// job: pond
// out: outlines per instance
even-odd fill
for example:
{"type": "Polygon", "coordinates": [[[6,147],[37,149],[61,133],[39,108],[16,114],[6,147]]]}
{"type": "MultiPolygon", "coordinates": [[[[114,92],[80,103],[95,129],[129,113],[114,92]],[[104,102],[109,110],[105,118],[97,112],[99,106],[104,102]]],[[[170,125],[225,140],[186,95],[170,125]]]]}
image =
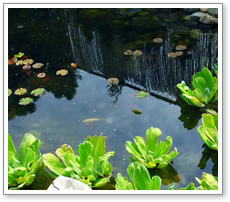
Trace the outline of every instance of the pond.
{"type": "MultiPolygon", "coordinates": [[[[120,171],[125,177],[127,167],[130,163],[129,154],[126,150],[124,145],[126,141],[132,141],[135,136],[145,137],[146,129],[152,126],[160,128],[162,132],[160,140],[165,140],[166,136],[171,136],[173,140],[172,148],[176,147],[179,154],[168,167],[162,170],[151,170],[153,174],[158,174],[163,180],[163,189],[167,189],[170,185],[174,184],[175,188],[187,186],[191,181],[196,184],[195,177],[200,178],[203,172],[207,172],[217,176],[218,170],[217,153],[206,147],[197,132],[197,128],[201,123],[201,113],[198,109],[188,106],[179,96],[179,92],[176,85],[183,80],[191,86],[191,76],[205,66],[211,70],[216,61],[217,55],[217,26],[206,25],[195,21],[185,19],[186,14],[183,9],[73,9],[22,9],[10,8],[9,13],[9,53],[9,58],[20,51],[36,62],[46,64],[40,69],[34,69],[30,72],[22,70],[21,66],[9,65],[8,70],[8,85],[13,92],[19,88],[27,88],[28,92],[37,88],[45,88],[46,92],[43,96],[35,98],[33,103],[25,106],[17,104],[22,97],[13,94],[9,97],[8,114],[8,128],[17,148],[25,133],[32,133],[41,140],[41,153],[53,152],[64,143],[71,145],[74,150],[86,137],[102,133],[106,136],[106,151],[115,151],[115,156],[111,158],[114,178],[120,171]],[[173,58],[168,57],[168,53],[175,51],[176,45],[187,45],[183,55],[173,58]],[[125,50],[140,50],[144,53],[140,56],[131,56],[123,54],[125,50]],[[138,99],[135,95],[138,90],[148,91],[149,96],[143,99],[138,99]],[[107,79],[111,77],[115,77],[119,79],[118,85],[109,85],[107,79]],[[56,75],[56,71],[67,68],[68,74],[64,76],[56,75]],[[154,43],[153,39],[158,37],[163,38],[163,43],[154,43]],[[46,77],[41,79],[36,76],[41,72],[46,72],[46,77]],[[83,121],[95,117],[98,121],[87,123],[83,121]],[[141,110],[141,114],[133,113],[133,109],[141,110]],[[72,67],[70,63],[76,63],[78,67],[72,67]]],[[[34,183],[26,189],[46,189],[52,179],[46,171],[36,179],[34,183]]],[[[113,187],[112,182],[109,187],[113,187]]],[[[106,187],[102,189],[110,189],[106,187]]]]}

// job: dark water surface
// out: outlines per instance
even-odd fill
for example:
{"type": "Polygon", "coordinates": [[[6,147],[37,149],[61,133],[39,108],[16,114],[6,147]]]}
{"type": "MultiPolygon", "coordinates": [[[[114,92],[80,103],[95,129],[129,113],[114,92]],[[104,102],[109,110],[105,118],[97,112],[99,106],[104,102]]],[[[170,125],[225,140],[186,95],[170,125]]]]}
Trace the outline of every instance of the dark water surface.
{"type": "MultiPolygon", "coordinates": [[[[216,63],[217,51],[217,28],[212,26],[204,25],[194,21],[186,21],[181,18],[186,15],[181,9],[9,9],[9,58],[20,51],[28,55],[36,62],[47,64],[46,73],[50,79],[44,83],[36,76],[38,72],[43,72],[45,68],[34,70],[32,74],[28,75],[21,71],[21,66],[9,65],[9,87],[14,92],[17,88],[24,87],[29,91],[41,87],[46,88],[46,94],[36,99],[34,103],[26,106],[18,106],[19,96],[12,94],[9,98],[9,131],[17,147],[26,131],[32,133],[41,140],[41,153],[53,152],[64,143],[71,145],[74,149],[88,136],[102,133],[107,136],[106,145],[106,151],[115,151],[115,156],[111,158],[114,177],[119,172],[126,176],[126,169],[129,164],[129,155],[124,146],[125,141],[132,141],[135,136],[145,136],[146,129],[152,126],[160,128],[162,132],[160,140],[164,140],[168,136],[172,136],[173,140],[172,148],[177,147],[179,154],[168,167],[162,170],[153,170],[151,174],[159,174],[163,179],[164,189],[169,185],[175,184],[175,188],[186,186],[190,182],[195,182],[195,177],[201,178],[202,172],[207,172],[217,175],[217,154],[204,146],[202,141],[196,130],[201,123],[201,114],[199,110],[186,105],[180,98],[176,85],[183,80],[191,85],[192,75],[206,65],[211,71],[212,64],[216,63]],[[172,59],[168,57],[168,53],[174,51],[177,44],[185,44],[188,48],[183,56],[172,59]],[[126,56],[122,53],[128,49],[139,49],[143,51],[143,55],[138,57],[132,56],[126,56]],[[144,99],[139,99],[135,97],[136,90],[147,90],[151,95],[144,99]],[[110,77],[117,77],[120,82],[115,86],[108,85],[106,80],[110,77]],[[68,69],[70,74],[62,77],[56,75],[56,71],[63,68],[68,69]],[[103,120],[87,125],[81,121],[89,118],[99,118],[103,120]],[[165,41],[161,44],[154,44],[152,40],[157,37],[162,37],[165,41]],[[141,115],[133,114],[133,108],[142,111],[141,115]],[[70,66],[71,62],[78,63],[78,69],[70,66]],[[193,52],[187,55],[187,51],[193,52]]],[[[46,173],[30,189],[43,189],[50,182],[46,173]]]]}

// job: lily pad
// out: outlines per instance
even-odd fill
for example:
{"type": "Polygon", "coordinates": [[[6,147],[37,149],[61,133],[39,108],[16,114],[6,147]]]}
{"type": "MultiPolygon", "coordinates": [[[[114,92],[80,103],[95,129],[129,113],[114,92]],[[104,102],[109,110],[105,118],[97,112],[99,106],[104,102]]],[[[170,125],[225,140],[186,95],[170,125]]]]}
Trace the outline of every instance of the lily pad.
{"type": "Polygon", "coordinates": [[[35,89],[30,93],[35,96],[39,96],[43,94],[45,90],[44,88],[39,88],[35,89]]]}
{"type": "Polygon", "coordinates": [[[139,110],[135,109],[134,109],[133,108],[132,112],[139,115],[143,113],[139,110]]]}
{"type": "Polygon", "coordinates": [[[62,70],[58,70],[56,73],[56,75],[59,75],[64,76],[68,74],[68,70],[64,69],[60,69],[62,70]]]}
{"type": "Polygon", "coordinates": [[[20,99],[19,104],[20,105],[27,105],[33,102],[33,99],[29,97],[24,98],[20,99]]]}
{"type": "MultiPolygon", "coordinates": [[[[34,60],[32,59],[25,59],[27,60],[23,60],[23,64],[25,65],[29,65],[33,64],[34,60]]],[[[38,63],[36,64],[40,64],[42,63],[38,63]]]]}
{"type": "Polygon", "coordinates": [[[12,93],[12,90],[10,89],[8,89],[8,95],[9,97],[12,93]]]}
{"type": "Polygon", "coordinates": [[[184,45],[178,45],[177,47],[176,45],[176,50],[180,50],[179,51],[187,49],[188,48],[184,45]]]}
{"type": "Polygon", "coordinates": [[[153,41],[155,43],[162,43],[163,41],[163,39],[159,37],[158,38],[154,38],[153,41]]]}
{"type": "Polygon", "coordinates": [[[21,52],[19,52],[19,53],[14,55],[14,57],[19,58],[20,58],[25,54],[21,52]]]}
{"type": "Polygon", "coordinates": [[[23,65],[23,60],[19,60],[16,62],[16,66],[23,65]]]}
{"type": "Polygon", "coordinates": [[[42,67],[44,64],[42,63],[36,63],[31,66],[35,69],[38,69],[42,67]]]}
{"type": "Polygon", "coordinates": [[[110,84],[111,84],[115,85],[119,83],[119,79],[115,77],[110,77],[112,78],[107,79],[107,83],[110,84]]]}
{"type": "Polygon", "coordinates": [[[174,52],[170,52],[169,54],[168,52],[168,57],[171,58],[176,58],[177,56],[178,55],[174,52]]]}
{"type": "Polygon", "coordinates": [[[183,55],[183,51],[176,51],[175,54],[176,56],[180,56],[183,55]]]}
{"type": "Polygon", "coordinates": [[[134,56],[139,56],[143,55],[143,52],[140,50],[135,50],[133,53],[134,56]]]}
{"type": "Polygon", "coordinates": [[[124,55],[133,55],[133,51],[131,50],[126,50],[125,52],[124,50],[124,55]]]}
{"type": "Polygon", "coordinates": [[[25,88],[20,88],[14,91],[16,92],[13,94],[18,95],[25,95],[23,94],[27,93],[27,89],[25,88]]]}
{"type": "Polygon", "coordinates": [[[41,73],[40,73],[36,76],[39,78],[43,78],[47,75],[43,72],[41,73]]]}
{"type": "Polygon", "coordinates": [[[136,97],[139,98],[145,98],[150,94],[144,91],[139,91],[136,93],[136,97]]]}

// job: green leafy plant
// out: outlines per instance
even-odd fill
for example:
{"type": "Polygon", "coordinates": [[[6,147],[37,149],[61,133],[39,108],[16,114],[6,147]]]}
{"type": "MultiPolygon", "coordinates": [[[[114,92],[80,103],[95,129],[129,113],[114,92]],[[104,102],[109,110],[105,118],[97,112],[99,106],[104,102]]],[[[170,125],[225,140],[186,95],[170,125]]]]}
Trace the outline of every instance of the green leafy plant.
{"type": "Polygon", "coordinates": [[[12,90],[10,89],[8,89],[8,95],[9,97],[12,93],[12,90]]]}
{"type": "Polygon", "coordinates": [[[191,90],[183,80],[181,84],[177,84],[177,86],[183,94],[179,94],[185,102],[190,105],[198,107],[205,107],[207,104],[216,102],[218,98],[218,85],[217,78],[212,76],[211,72],[206,68],[204,66],[201,71],[193,75],[192,80],[192,84],[195,90],[191,90]]]}
{"type": "Polygon", "coordinates": [[[19,54],[14,54],[14,57],[19,58],[20,58],[25,54],[21,52],[17,53],[19,54]]]}
{"type": "Polygon", "coordinates": [[[136,93],[136,97],[139,98],[144,98],[148,96],[150,94],[144,91],[139,91],[136,93]]]}
{"type": "Polygon", "coordinates": [[[214,115],[210,114],[202,114],[202,125],[197,128],[197,130],[200,135],[200,136],[206,145],[210,148],[214,150],[218,150],[218,114],[214,115]]]}
{"type": "Polygon", "coordinates": [[[8,185],[9,189],[16,190],[29,185],[33,182],[36,177],[36,176],[44,167],[43,162],[42,164],[41,154],[39,150],[40,142],[40,140],[32,135],[33,134],[26,133],[19,147],[19,155],[17,152],[10,134],[8,134],[8,185]]]}
{"type": "Polygon", "coordinates": [[[43,88],[39,88],[35,89],[30,93],[35,96],[39,96],[43,94],[45,91],[45,89],[43,88]]]}
{"type": "Polygon", "coordinates": [[[147,169],[144,165],[136,161],[135,161],[128,166],[127,171],[129,177],[131,181],[130,183],[126,177],[124,178],[121,173],[118,173],[116,179],[116,184],[115,186],[116,190],[160,190],[161,186],[161,179],[159,176],[155,176],[151,178],[147,169]]]}
{"type": "Polygon", "coordinates": [[[79,156],[75,154],[71,146],[65,144],[56,150],[56,154],[58,157],[51,153],[43,154],[43,160],[46,166],[51,170],[55,177],[60,175],[73,178],[81,181],[86,184],[87,184],[91,187],[101,187],[108,183],[110,180],[112,169],[111,163],[107,160],[112,156],[114,156],[114,152],[105,153],[105,144],[106,136],[96,136],[96,135],[92,137],[88,136],[77,148],[77,152],[79,156]],[[58,156],[62,160],[63,164],[59,161],[58,156]]]}
{"type": "Polygon", "coordinates": [[[33,102],[33,99],[28,97],[24,98],[23,98],[19,100],[19,105],[27,105],[33,102]]]}
{"type": "MultiPolygon", "coordinates": [[[[173,160],[179,153],[176,148],[170,153],[169,152],[170,149],[172,144],[172,137],[168,136],[165,141],[161,141],[158,145],[158,139],[161,134],[161,132],[159,128],[155,128],[151,127],[146,131],[146,142],[142,137],[138,136],[137,135],[134,139],[135,144],[134,144],[130,141],[125,142],[126,149],[129,153],[133,155],[137,161],[143,164],[148,168],[152,168],[156,167],[160,168],[165,166],[173,160]]],[[[131,161],[135,161],[134,160],[131,156],[130,159],[131,161]]]]}

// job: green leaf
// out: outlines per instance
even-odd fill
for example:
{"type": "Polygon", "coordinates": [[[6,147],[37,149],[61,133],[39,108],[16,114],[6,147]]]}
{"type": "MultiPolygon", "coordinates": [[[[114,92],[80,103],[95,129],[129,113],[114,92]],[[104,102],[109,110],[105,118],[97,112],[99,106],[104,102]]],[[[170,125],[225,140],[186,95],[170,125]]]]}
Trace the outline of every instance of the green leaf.
{"type": "Polygon", "coordinates": [[[39,96],[43,94],[45,91],[45,89],[43,88],[39,88],[35,89],[30,93],[35,96],[39,96]]]}
{"type": "Polygon", "coordinates": [[[155,152],[158,146],[158,139],[161,134],[161,132],[159,128],[157,128],[151,127],[147,129],[146,132],[146,139],[147,147],[150,151],[155,152]]]}
{"type": "Polygon", "coordinates": [[[136,93],[136,97],[142,99],[140,98],[145,98],[150,94],[144,91],[139,91],[136,93]]]}
{"type": "Polygon", "coordinates": [[[12,138],[10,134],[8,134],[8,162],[16,162],[14,163],[18,162],[17,163],[15,166],[18,164],[19,164],[19,157],[14,145],[12,138]]]}
{"type": "Polygon", "coordinates": [[[110,162],[108,162],[109,158],[112,156],[114,156],[114,152],[109,152],[103,155],[104,156],[99,157],[98,162],[96,162],[95,167],[96,172],[98,175],[104,177],[102,176],[110,175],[112,171],[112,167],[110,162]]]}
{"type": "Polygon", "coordinates": [[[142,155],[142,158],[146,160],[147,151],[147,147],[146,146],[145,141],[142,137],[138,136],[137,135],[134,139],[134,141],[140,154],[142,155]]]}
{"type": "Polygon", "coordinates": [[[28,97],[24,98],[23,98],[19,100],[19,105],[27,105],[33,102],[33,99],[28,97]]]}
{"type": "Polygon", "coordinates": [[[201,178],[201,180],[198,179],[198,181],[200,184],[200,185],[203,190],[218,190],[218,178],[213,176],[213,175],[204,172],[201,178]]]}
{"type": "Polygon", "coordinates": [[[21,52],[17,53],[19,54],[14,54],[14,57],[19,58],[20,58],[25,54],[21,52]]]}
{"type": "Polygon", "coordinates": [[[116,179],[115,178],[116,183],[115,186],[116,190],[134,190],[134,188],[131,182],[128,182],[128,179],[123,177],[121,173],[118,173],[116,179]]]}
{"type": "Polygon", "coordinates": [[[99,178],[93,183],[93,187],[102,187],[106,185],[110,180],[110,175],[109,177],[99,178]]]}
{"type": "Polygon", "coordinates": [[[8,95],[9,97],[12,93],[12,90],[10,89],[8,89],[8,95]]]}

